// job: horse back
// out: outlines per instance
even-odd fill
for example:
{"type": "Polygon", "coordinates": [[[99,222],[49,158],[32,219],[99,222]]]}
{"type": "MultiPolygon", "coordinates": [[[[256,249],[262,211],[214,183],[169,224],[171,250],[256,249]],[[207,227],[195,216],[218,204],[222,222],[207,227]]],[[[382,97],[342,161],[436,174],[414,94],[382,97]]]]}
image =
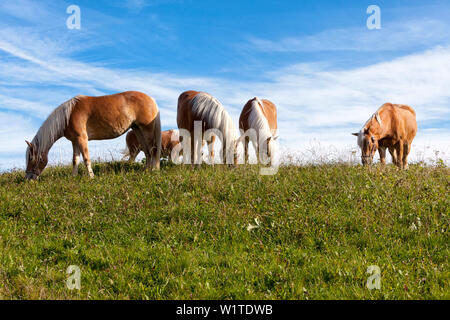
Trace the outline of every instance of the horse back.
{"type": "Polygon", "coordinates": [[[118,136],[126,132],[133,123],[144,125],[150,124],[158,115],[158,108],[154,99],[143,93],[135,91],[128,91],[115,94],[96,97],[86,96],[79,97],[76,105],[73,109],[66,133],[67,137],[75,136],[86,131],[90,140],[97,140],[110,139],[118,136]]]}
{"type": "MultiPolygon", "coordinates": [[[[262,99],[262,107],[258,102],[257,106],[261,109],[262,113],[267,120],[270,128],[273,132],[277,130],[277,110],[275,105],[270,101],[266,99],[262,99]]],[[[253,98],[248,101],[245,105],[241,113],[239,120],[239,128],[245,131],[250,128],[249,119],[251,113],[253,108],[253,102],[258,98],[253,98]]]]}
{"type": "Polygon", "coordinates": [[[272,131],[277,130],[277,110],[275,104],[270,101],[266,99],[262,99],[263,104],[263,108],[262,109],[263,113],[267,119],[269,126],[272,131]]]}
{"type": "Polygon", "coordinates": [[[410,142],[412,141],[415,136],[417,132],[417,127],[416,114],[414,110],[409,106],[405,105],[394,105],[398,108],[397,110],[398,115],[401,120],[399,121],[403,122],[405,128],[405,132],[406,140],[410,142]]]}
{"type": "Polygon", "coordinates": [[[143,93],[135,91],[129,91],[115,94],[96,97],[88,96],[82,96],[78,98],[79,101],[76,106],[74,112],[84,113],[104,119],[113,118],[120,118],[124,115],[130,116],[134,118],[143,117],[150,117],[151,121],[157,116],[158,108],[154,99],[143,93]]]}

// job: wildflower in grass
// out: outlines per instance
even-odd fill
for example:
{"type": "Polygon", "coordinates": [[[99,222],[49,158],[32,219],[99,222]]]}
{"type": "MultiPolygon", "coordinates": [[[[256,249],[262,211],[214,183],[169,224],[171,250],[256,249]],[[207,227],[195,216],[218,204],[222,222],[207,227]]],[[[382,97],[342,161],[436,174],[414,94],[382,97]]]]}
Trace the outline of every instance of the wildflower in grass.
{"type": "Polygon", "coordinates": [[[261,223],[259,219],[260,218],[255,218],[254,220],[256,224],[256,225],[249,224],[247,227],[247,231],[252,231],[254,229],[259,228],[261,223]]]}

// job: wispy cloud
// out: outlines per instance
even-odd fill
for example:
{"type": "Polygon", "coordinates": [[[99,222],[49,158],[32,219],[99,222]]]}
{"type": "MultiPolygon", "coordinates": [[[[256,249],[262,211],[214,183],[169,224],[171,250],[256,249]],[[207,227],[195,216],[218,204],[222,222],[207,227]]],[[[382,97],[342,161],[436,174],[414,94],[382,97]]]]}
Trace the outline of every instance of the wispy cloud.
{"type": "Polygon", "coordinates": [[[27,0],[16,0],[12,1],[8,0],[5,0],[0,3],[0,11],[11,17],[30,22],[39,22],[46,21],[50,15],[49,11],[46,6],[41,3],[39,3],[27,0]]]}
{"type": "Polygon", "coordinates": [[[250,45],[260,51],[277,52],[309,52],[332,51],[366,51],[377,52],[399,50],[403,51],[420,47],[428,47],[445,43],[450,43],[450,23],[438,20],[426,19],[422,20],[415,20],[384,24],[381,30],[369,30],[363,26],[359,28],[349,28],[329,29],[315,34],[297,37],[287,37],[280,40],[273,40],[250,37],[250,45]]]}
{"type": "Polygon", "coordinates": [[[126,0],[124,1],[120,1],[115,3],[116,6],[122,7],[126,8],[132,12],[139,12],[147,7],[153,7],[164,4],[175,3],[181,3],[184,1],[182,0],[126,0]]]}

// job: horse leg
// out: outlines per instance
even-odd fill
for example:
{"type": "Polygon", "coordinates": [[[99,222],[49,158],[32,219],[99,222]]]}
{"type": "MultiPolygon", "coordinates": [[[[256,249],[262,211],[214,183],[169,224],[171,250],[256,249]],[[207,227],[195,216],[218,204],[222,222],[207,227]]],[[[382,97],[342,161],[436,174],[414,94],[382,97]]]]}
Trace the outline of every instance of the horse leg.
{"type": "Polygon", "coordinates": [[[162,136],[161,127],[160,114],[159,111],[157,116],[152,123],[152,132],[151,130],[152,138],[152,168],[153,168],[159,171],[160,169],[160,165],[162,146],[162,136]]]}
{"type": "Polygon", "coordinates": [[[193,152],[194,156],[194,160],[193,165],[194,165],[200,169],[203,158],[202,160],[202,149],[199,150],[199,148],[202,144],[202,142],[194,138],[194,148],[193,152]]]}
{"type": "Polygon", "coordinates": [[[88,139],[86,135],[82,136],[81,135],[78,139],[78,143],[83,159],[88,171],[88,174],[90,178],[94,178],[94,174],[91,166],[91,162],[89,154],[88,145],[88,139]]]}
{"type": "Polygon", "coordinates": [[[73,167],[72,174],[73,176],[77,176],[78,174],[78,167],[80,160],[80,149],[79,145],[75,142],[72,142],[73,150],[73,167]]]}
{"type": "Polygon", "coordinates": [[[146,159],[146,168],[150,170],[151,164],[151,152],[149,147],[149,143],[144,132],[145,129],[142,127],[138,127],[136,128],[132,128],[135,133],[143,152],[144,152],[146,159]]]}
{"type": "Polygon", "coordinates": [[[386,148],[384,147],[379,147],[378,152],[379,150],[380,160],[380,161],[383,167],[385,166],[386,162],[385,157],[386,159],[386,148]]]}
{"type": "Polygon", "coordinates": [[[396,165],[397,165],[397,158],[396,149],[393,147],[389,147],[389,151],[391,155],[393,164],[396,165]]]}
{"type": "Polygon", "coordinates": [[[249,146],[249,142],[250,140],[248,136],[246,136],[244,140],[244,164],[247,164],[248,163],[249,153],[248,155],[249,148],[248,150],[249,146]]]}
{"type": "Polygon", "coordinates": [[[160,170],[160,164],[161,152],[160,143],[158,147],[158,145],[157,141],[154,141],[157,139],[153,139],[152,147],[151,149],[152,169],[160,170]]]}
{"type": "Polygon", "coordinates": [[[226,146],[224,142],[221,142],[225,145],[222,146],[222,160],[223,164],[227,165],[228,164],[227,161],[228,159],[227,154],[227,150],[226,146]]]}
{"type": "MultiPolygon", "coordinates": [[[[138,140],[136,144],[136,142],[132,142],[128,143],[127,141],[127,147],[129,151],[129,157],[128,162],[134,162],[138,154],[140,153],[141,149],[142,149],[140,144],[138,140]]],[[[135,133],[136,138],[137,137],[135,132],[134,130],[131,132],[135,133]]]]}
{"type": "Polygon", "coordinates": [[[397,157],[398,155],[397,163],[399,168],[402,169],[403,169],[403,165],[404,161],[403,162],[404,154],[404,145],[403,141],[400,141],[398,144],[397,157]]]}
{"type": "Polygon", "coordinates": [[[135,131],[139,142],[146,156],[146,168],[150,170],[154,169],[159,170],[160,168],[161,142],[161,129],[160,116],[159,111],[157,115],[153,120],[149,122],[140,122],[136,121],[133,126],[134,126],[133,130],[135,131]]]}
{"type": "Polygon", "coordinates": [[[214,150],[215,136],[212,136],[210,141],[208,143],[209,156],[211,161],[212,166],[214,166],[215,154],[214,150]]]}
{"type": "Polygon", "coordinates": [[[150,131],[146,129],[142,130],[143,135],[145,140],[148,144],[147,144],[149,156],[147,159],[148,161],[146,166],[152,170],[154,169],[159,170],[160,168],[161,146],[161,134],[155,133],[155,128],[152,127],[150,131]],[[158,141],[159,138],[159,143],[158,141]]]}
{"type": "Polygon", "coordinates": [[[403,160],[402,158],[403,162],[403,167],[404,169],[408,169],[408,163],[407,158],[410,152],[411,146],[410,144],[405,144],[404,147],[405,148],[404,151],[403,160]]]}
{"type": "Polygon", "coordinates": [[[260,164],[260,144],[259,139],[256,147],[256,158],[257,164],[260,164]]]}
{"type": "Polygon", "coordinates": [[[141,150],[140,150],[137,148],[130,148],[129,151],[129,157],[128,162],[135,162],[135,160],[137,156],[141,150]]]}

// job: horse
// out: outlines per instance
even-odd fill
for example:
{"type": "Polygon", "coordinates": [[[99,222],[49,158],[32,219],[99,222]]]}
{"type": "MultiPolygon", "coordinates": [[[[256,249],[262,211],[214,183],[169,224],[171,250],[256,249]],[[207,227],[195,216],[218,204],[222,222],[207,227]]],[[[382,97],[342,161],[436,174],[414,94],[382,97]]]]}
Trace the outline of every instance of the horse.
{"type": "Polygon", "coordinates": [[[277,126],[277,107],[270,101],[265,99],[261,100],[256,97],[249,100],[244,106],[239,119],[239,128],[242,134],[240,139],[244,141],[244,149],[245,155],[244,160],[246,164],[248,161],[248,149],[249,141],[252,140],[252,143],[257,155],[257,161],[259,162],[263,154],[268,158],[272,158],[274,151],[274,142],[278,137],[276,136],[277,126]],[[252,137],[249,129],[255,130],[256,135],[252,137]],[[261,151],[263,145],[267,146],[265,154],[261,151]]]}
{"type": "MultiPolygon", "coordinates": [[[[173,149],[180,143],[179,138],[179,134],[178,130],[170,129],[171,130],[162,131],[161,136],[161,157],[171,160],[171,154],[173,149]]],[[[129,157],[128,162],[134,162],[137,156],[143,149],[140,144],[134,131],[131,130],[127,133],[126,138],[126,143],[127,147],[122,153],[124,156],[124,158],[129,157]]],[[[179,155],[182,156],[183,154],[182,150],[180,150],[179,155]]],[[[202,148],[206,144],[203,140],[202,148]]]]}
{"type": "Polygon", "coordinates": [[[33,180],[38,178],[48,163],[48,153],[53,144],[63,136],[72,142],[73,150],[73,168],[72,172],[75,177],[78,173],[79,156],[81,151],[90,178],[94,178],[88,147],[88,141],[95,140],[113,139],[123,134],[132,128],[144,150],[147,157],[147,169],[160,169],[161,132],[160,115],[156,101],[146,94],[135,91],[129,91],[110,95],[94,97],[79,95],[63,103],[52,112],[44,122],[31,142],[26,141],[28,147],[26,153],[26,179],[33,180]]]}
{"type": "Polygon", "coordinates": [[[407,158],[411,150],[411,144],[416,135],[417,131],[416,112],[409,106],[400,104],[384,103],[365,124],[361,130],[357,133],[351,133],[358,137],[358,145],[362,151],[361,159],[364,166],[372,163],[374,156],[378,148],[380,158],[380,162],[385,166],[386,149],[387,147],[392,157],[393,163],[401,169],[406,169],[408,165],[407,158]]]}
{"type": "MultiPolygon", "coordinates": [[[[179,144],[179,135],[178,130],[170,129],[171,130],[162,131],[161,136],[161,157],[170,159],[172,150],[179,144]]],[[[127,148],[123,151],[124,157],[129,156],[128,162],[134,162],[137,156],[143,149],[138,140],[135,132],[131,130],[127,133],[126,138],[126,142],[127,148]]],[[[182,155],[182,152],[179,153],[182,155]]]]}
{"type": "MultiPolygon", "coordinates": [[[[177,122],[178,128],[186,130],[190,133],[191,139],[191,165],[195,164],[199,165],[200,161],[198,161],[199,153],[198,147],[200,142],[194,135],[194,127],[196,120],[202,123],[201,133],[203,138],[205,131],[210,130],[208,133],[214,132],[219,134],[222,142],[222,153],[223,163],[231,164],[232,160],[236,166],[238,161],[237,149],[238,135],[234,124],[231,118],[221,103],[215,98],[208,93],[190,90],[182,93],[179,97],[177,111],[177,122]],[[233,155],[233,159],[227,159],[232,157],[233,155]]],[[[214,165],[214,149],[215,135],[210,133],[210,137],[205,138],[208,144],[212,165],[214,165]]]]}

